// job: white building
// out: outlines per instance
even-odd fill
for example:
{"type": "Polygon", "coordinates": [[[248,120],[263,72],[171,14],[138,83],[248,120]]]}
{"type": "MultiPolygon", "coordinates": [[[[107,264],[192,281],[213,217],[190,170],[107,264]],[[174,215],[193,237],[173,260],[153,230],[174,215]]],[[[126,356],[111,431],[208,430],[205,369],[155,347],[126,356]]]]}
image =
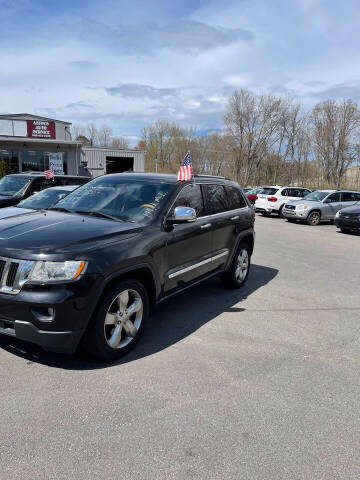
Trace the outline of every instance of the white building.
{"type": "Polygon", "coordinates": [[[145,152],[138,150],[111,149],[99,147],[83,147],[81,142],[72,140],[70,130],[71,123],[44,117],[28,114],[11,114],[7,115],[0,115],[0,161],[5,163],[7,173],[16,173],[30,171],[43,171],[52,167],[55,173],[63,173],[73,175],[88,173],[94,176],[131,170],[141,172],[145,170],[145,152]]]}

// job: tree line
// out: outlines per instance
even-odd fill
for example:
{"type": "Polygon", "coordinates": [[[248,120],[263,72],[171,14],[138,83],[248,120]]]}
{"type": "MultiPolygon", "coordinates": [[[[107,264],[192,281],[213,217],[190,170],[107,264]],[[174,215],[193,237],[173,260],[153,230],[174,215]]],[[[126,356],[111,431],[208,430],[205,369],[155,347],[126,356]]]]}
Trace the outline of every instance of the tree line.
{"type": "Polygon", "coordinates": [[[197,135],[195,128],[183,128],[177,124],[166,121],[158,121],[144,129],[138,147],[146,150],[147,171],[170,172],[177,172],[180,163],[187,150],[191,151],[194,172],[201,174],[222,175],[235,180],[244,186],[267,184],[283,184],[304,185],[315,188],[343,187],[348,182],[346,174],[349,168],[359,162],[360,109],[353,100],[334,101],[329,100],[319,103],[310,111],[306,111],[298,101],[273,94],[255,95],[245,89],[234,92],[229,100],[224,120],[224,127],[222,131],[202,136],[197,135]]]}
{"type": "Polygon", "coordinates": [[[130,142],[126,138],[114,135],[111,127],[105,123],[98,127],[93,123],[90,123],[85,125],[73,125],[71,133],[74,139],[82,142],[83,146],[89,146],[113,148],[122,149],[130,149],[130,142]]]}

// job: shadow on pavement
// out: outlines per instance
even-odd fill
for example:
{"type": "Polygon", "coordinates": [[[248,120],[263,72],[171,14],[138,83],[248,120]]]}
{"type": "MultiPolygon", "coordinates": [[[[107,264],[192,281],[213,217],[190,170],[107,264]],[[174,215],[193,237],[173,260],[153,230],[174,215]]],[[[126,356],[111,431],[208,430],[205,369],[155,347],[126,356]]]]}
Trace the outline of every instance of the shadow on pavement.
{"type": "Polygon", "coordinates": [[[271,281],[278,273],[278,269],[257,265],[252,265],[248,280],[245,286],[238,290],[228,290],[224,288],[218,278],[214,278],[186,292],[159,306],[150,319],[137,346],[127,355],[118,361],[110,363],[96,360],[79,351],[71,356],[47,352],[34,345],[4,336],[0,336],[0,348],[12,353],[31,362],[35,362],[57,368],[73,370],[87,370],[104,368],[130,362],[151,355],[168,347],[188,336],[223,312],[242,312],[246,310],[240,306],[234,306],[271,281]]]}

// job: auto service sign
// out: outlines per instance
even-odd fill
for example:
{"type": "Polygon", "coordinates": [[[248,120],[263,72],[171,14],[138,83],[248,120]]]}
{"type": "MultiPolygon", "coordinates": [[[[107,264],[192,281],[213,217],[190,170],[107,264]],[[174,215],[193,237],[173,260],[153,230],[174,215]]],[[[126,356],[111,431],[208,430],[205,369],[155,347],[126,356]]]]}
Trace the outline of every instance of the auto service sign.
{"type": "Polygon", "coordinates": [[[43,120],[27,120],[27,136],[31,138],[44,138],[55,139],[55,122],[43,120]]]}

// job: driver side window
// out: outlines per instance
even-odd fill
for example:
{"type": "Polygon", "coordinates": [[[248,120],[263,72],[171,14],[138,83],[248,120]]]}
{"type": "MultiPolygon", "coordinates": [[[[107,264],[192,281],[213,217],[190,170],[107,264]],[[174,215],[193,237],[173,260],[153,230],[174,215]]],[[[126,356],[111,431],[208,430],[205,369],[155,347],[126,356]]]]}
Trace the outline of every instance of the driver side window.
{"type": "Polygon", "coordinates": [[[177,197],[169,215],[173,216],[175,208],[179,206],[183,206],[193,208],[195,209],[197,217],[200,217],[204,215],[204,206],[201,188],[200,185],[188,185],[182,189],[177,197]]]}
{"type": "Polygon", "coordinates": [[[327,200],[329,203],[333,203],[340,202],[340,192],[336,192],[338,193],[334,193],[330,195],[327,199],[327,200]]]}

